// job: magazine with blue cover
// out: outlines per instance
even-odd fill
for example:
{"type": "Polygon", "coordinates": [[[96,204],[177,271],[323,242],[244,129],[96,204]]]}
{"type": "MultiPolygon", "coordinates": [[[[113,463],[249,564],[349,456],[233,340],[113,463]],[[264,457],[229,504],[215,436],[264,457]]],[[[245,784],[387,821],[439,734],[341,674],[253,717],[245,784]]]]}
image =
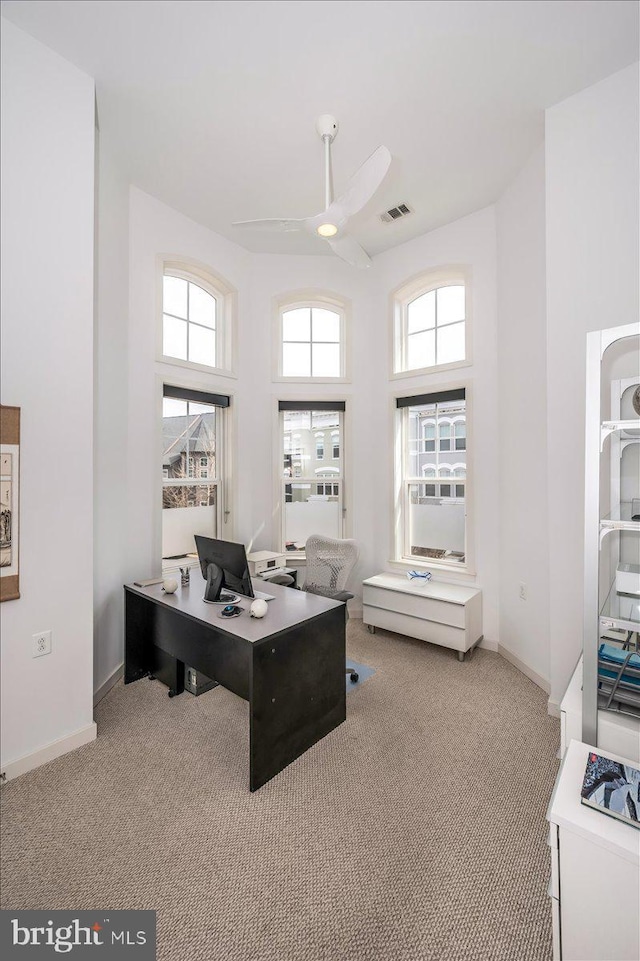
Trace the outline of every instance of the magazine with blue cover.
{"type": "Polygon", "coordinates": [[[582,803],[640,829],[640,770],[630,765],[624,764],[590,751],[581,790],[581,799],[582,803]]]}

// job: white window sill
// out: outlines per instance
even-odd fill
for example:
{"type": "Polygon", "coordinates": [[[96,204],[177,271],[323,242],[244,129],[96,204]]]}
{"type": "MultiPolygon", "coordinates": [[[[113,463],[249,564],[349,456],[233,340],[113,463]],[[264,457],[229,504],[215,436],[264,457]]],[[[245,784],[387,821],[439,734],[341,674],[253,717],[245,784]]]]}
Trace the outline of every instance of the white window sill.
{"type": "Polygon", "coordinates": [[[287,566],[290,561],[294,562],[297,565],[302,564],[306,564],[306,556],[304,552],[292,551],[283,551],[285,558],[285,566],[287,566]]]}
{"type": "Polygon", "coordinates": [[[273,383],[314,384],[346,384],[351,383],[351,378],[346,376],[328,377],[298,377],[279,375],[274,375],[272,379],[273,383]]]}
{"type": "Polygon", "coordinates": [[[390,380],[397,380],[430,374],[441,371],[447,371],[472,366],[472,359],[466,359],[453,362],[447,364],[435,365],[429,367],[392,371],[390,375],[390,380]]]}
{"type": "Polygon", "coordinates": [[[196,555],[184,555],[183,557],[174,559],[162,559],[162,574],[180,572],[180,568],[199,569],[199,561],[196,555]]]}
{"type": "Polygon", "coordinates": [[[445,572],[466,577],[477,577],[476,572],[465,565],[454,562],[445,563],[441,560],[435,560],[421,559],[416,557],[411,559],[390,559],[388,562],[391,567],[405,571],[414,569],[419,570],[445,572]]]}
{"type": "Polygon", "coordinates": [[[157,363],[179,367],[181,368],[229,378],[237,379],[238,374],[231,370],[187,361],[166,355],[160,355],[157,359],[157,363]]]}

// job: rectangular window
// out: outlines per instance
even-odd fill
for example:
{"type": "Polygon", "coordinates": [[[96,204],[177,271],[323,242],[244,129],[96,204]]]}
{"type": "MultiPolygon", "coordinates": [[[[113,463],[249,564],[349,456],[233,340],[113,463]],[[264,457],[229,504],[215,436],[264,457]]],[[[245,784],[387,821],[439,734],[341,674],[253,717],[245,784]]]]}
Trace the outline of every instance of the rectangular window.
{"type": "Polygon", "coordinates": [[[165,385],[163,391],[162,448],[162,569],[174,568],[186,563],[196,555],[194,535],[199,534],[212,537],[220,536],[222,509],[222,419],[230,401],[228,397],[165,385]]]}
{"type": "Polygon", "coordinates": [[[432,560],[458,567],[466,562],[466,495],[467,473],[466,438],[466,393],[464,387],[415,396],[397,398],[397,442],[399,446],[397,461],[400,472],[397,482],[401,515],[396,553],[397,560],[432,560]],[[464,448],[458,445],[457,440],[464,440],[464,448]],[[434,478],[425,484],[425,477],[434,478]]]}
{"type": "Polygon", "coordinates": [[[282,515],[281,548],[288,552],[302,552],[309,534],[322,534],[336,538],[343,538],[344,510],[344,484],[343,463],[340,455],[341,439],[344,429],[345,402],[280,401],[279,405],[281,494],[282,515]],[[333,460],[320,468],[312,466],[319,461],[317,431],[329,431],[332,436],[333,460]]]}

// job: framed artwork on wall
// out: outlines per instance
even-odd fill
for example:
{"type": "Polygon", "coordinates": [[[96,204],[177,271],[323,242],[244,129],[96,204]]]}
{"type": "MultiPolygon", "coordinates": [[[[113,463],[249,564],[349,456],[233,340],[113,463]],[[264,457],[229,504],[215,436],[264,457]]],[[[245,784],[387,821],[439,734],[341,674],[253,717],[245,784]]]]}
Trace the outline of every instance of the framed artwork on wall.
{"type": "Polygon", "coordinates": [[[20,598],[19,585],[19,463],[20,441],[20,408],[2,405],[0,409],[0,602],[20,598]]]}

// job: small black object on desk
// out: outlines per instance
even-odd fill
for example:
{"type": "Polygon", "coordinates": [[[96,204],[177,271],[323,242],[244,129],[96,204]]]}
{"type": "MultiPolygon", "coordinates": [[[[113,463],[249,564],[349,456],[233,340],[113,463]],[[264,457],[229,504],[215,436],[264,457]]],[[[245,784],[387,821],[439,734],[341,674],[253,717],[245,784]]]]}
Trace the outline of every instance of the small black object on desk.
{"type": "Polygon", "coordinates": [[[222,618],[237,617],[243,613],[243,609],[238,606],[233,604],[229,604],[222,609],[219,616],[224,617],[222,618]]]}

